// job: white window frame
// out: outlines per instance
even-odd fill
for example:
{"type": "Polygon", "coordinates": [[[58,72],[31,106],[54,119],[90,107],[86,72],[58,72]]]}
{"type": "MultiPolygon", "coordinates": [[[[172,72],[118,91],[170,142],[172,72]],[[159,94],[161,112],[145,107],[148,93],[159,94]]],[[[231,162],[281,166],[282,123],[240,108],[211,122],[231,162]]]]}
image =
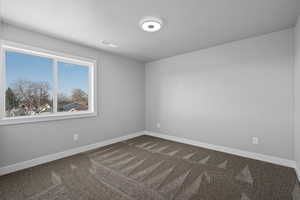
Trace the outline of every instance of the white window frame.
{"type": "Polygon", "coordinates": [[[37,122],[55,120],[59,120],[76,118],[89,117],[93,117],[97,116],[96,81],[96,61],[92,59],[75,56],[68,55],[66,54],[25,45],[3,40],[0,41],[1,46],[0,69],[0,125],[4,125],[37,122]],[[5,56],[6,51],[10,51],[20,53],[36,56],[52,59],[53,61],[53,88],[52,92],[53,100],[53,113],[48,115],[19,116],[15,117],[5,117],[5,103],[6,75],[5,71],[6,67],[5,56]],[[86,66],[89,68],[89,89],[88,94],[89,100],[88,105],[89,111],[67,112],[57,112],[57,105],[58,83],[58,62],[63,62],[77,65],[86,66]]]}

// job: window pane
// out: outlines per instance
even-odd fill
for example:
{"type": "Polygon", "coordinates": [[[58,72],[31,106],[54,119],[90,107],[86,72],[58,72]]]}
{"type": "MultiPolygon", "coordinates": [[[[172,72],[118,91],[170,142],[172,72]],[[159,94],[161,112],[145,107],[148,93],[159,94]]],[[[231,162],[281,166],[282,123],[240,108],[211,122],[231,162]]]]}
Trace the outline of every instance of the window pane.
{"type": "Polygon", "coordinates": [[[30,55],[19,53],[7,51],[5,52],[6,80],[5,104],[6,113],[6,117],[28,116],[35,115],[48,114],[52,112],[52,90],[51,90],[53,82],[53,62],[51,59],[30,55]]]}
{"type": "Polygon", "coordinates": [[[88,104],[89,74],[89,68],[86,66],[65,63],[63,62],[58,62],[58,112],[65,112],[88,111],[88,104]]]}

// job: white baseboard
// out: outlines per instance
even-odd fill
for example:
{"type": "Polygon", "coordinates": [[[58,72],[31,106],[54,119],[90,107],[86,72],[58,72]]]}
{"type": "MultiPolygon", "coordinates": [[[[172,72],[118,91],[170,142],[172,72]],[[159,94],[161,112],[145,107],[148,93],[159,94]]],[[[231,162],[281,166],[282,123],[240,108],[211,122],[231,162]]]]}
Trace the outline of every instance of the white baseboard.
{"type": "Polygon", "coordinates": [[[165,139],[173,141],[192,145],[214,150],[236,155],[244,157],[263,161],[271,163],[288,167],[294,168],[298,177],[299,182],[300,180],[300,169],[297,165],[295,161],[262,154],[250,152],[232,148],[216,145],[214,145],[193,140],[164,134],[146,131],[141,131],[143,132],[139,132],[108,140],[76,148],[57,153],[44,156],[30,160],[21,162],[0,168],[0,176],[35,166],[56,160],[88,151],[102,147],[108,145],[126,140],[143,135],[148,135],[165,139]]]}
{"type": "Polygon", "coordinates": [[[7,166],[0,168],[0,176],[3,175],[21,170],[49,162],[77,154],[95,149],[108,145],[122,141],[136,137],[144,134],[144,132],[136,132],[138,133],[129,134],[121,137],[108,140],[76,148],[57,153],[44,156],[40,157],[30,160],[21,162],[7,166]]]}
{"type": "Polygon", "coordinates": [[[188,139],[175,136],[168,135],[154,132],[145,131],[145,134],[148,135],[165,139],[173,141],[192,145],[209,149],[223,152],[240,156],[253,159],[271,163],[283,166],[292,168],[297,169],[295,161],[281,158],[262,154],[251,152],[246,151],[232,148],[216,145],[205,143],[200,142],[195,140],[188,139]]]}

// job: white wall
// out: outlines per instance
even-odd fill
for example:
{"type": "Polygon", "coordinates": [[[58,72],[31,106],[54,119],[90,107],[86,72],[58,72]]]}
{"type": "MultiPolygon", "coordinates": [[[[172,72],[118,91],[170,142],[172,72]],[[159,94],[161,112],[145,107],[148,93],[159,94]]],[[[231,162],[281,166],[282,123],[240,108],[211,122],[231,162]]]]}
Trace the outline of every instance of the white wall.
{"type": "Polygon", "coordinates": [[[293,41],[293,29],[289,29],[254,38],[248,39],[161,60],[146,64],[146,129],[171,135],[197,140],[203,142],[219,145],[290,159],[294,159],[293,122],[293,61],[294,54],[293,41]],[[260,145],[252,145],[252,136],[259,137],[260,145]],[[162,125],[159,129],[155,124],[159,122],[162,125]]]}
{"type": "MultiPolygon", "coordinates": [[[[298,22],[295,28],[295,89],[295,116],[295,159],[297,163],[298,167],[299,170],[300,168],[300,102],[299,104],[300,100],[300,16],[298,19],[298,22]]],[[[298,175],[300,179],[300,174],[298,174],[298,175]]]]}
{"type": "Polygon", "coordinates": [[[49,37],[7,25],[5,25],[3,32],[4,39],[42,48],[61,52],[83,57],[96,59],[98,63],[98,107],[99,116],[95,118],[88,118],[46,122],[28,124],[4,126],[0,126],[0,167],[46,155],[89,144],[98,142],[112,138],[119,137],[131,133],[144,130],[145,126],[144,85],[144,64],[131,59],[107,53],[49,37]],[[74,142],[72,138],[74,133],[78,133],[80,138],[79,142],[74,142]]]}

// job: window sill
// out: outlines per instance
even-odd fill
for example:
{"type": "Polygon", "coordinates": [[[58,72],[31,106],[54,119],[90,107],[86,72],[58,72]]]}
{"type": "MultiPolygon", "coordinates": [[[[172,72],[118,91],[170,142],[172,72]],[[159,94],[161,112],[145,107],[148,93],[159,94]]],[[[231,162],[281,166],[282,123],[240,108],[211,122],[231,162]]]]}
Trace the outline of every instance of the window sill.
{"type": "Polygon", "coordinates": [[[94,112],[79,112],[77,113],[68,113],[58,114],[34,116],[15,117],[11,118],[4,118],[0,120],[0,126],[7,125],[20,124],[29,123],[33,123],[49,121],[62,120],[72,119],[81,118],[96,117],[98,113],[94,112]]]}

